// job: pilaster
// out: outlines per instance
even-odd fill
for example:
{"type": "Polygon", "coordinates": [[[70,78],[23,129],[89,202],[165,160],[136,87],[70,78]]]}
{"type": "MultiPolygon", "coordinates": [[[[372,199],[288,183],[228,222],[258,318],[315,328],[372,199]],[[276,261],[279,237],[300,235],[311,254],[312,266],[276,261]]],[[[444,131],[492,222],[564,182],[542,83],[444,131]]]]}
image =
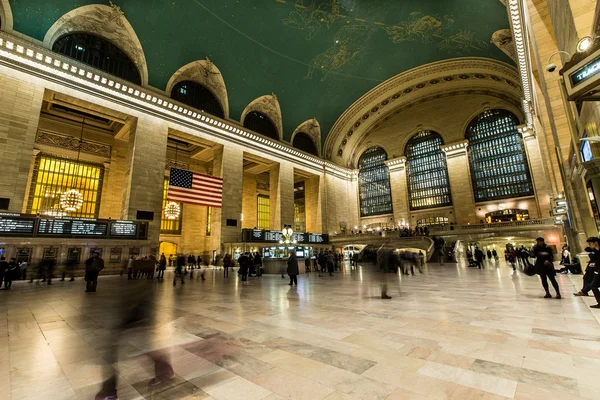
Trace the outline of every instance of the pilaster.
{"type": "Polygon", "coordinates": [[[0,144],[0,154],[3,161],[0,165],[0,198],[10,198],[9,211],[21,212],[24,208],[31,162],[43,99],[43,88],[34,84],[0,74],[0,144]]]}
{"type": "Polygon", "coordinates": [[[294,220],[294,172],[293,165],[289,163],[274,164],[270,170],[270,209],[271,213],[270,217],[272,230],[278,230],[282,229],[284,225],[292,225],[294,220]]]}
{"type": "Polygon", "coordinates": [[[548,186],[549,179],[545,170],[538,141],[534,131],[524,126],[518,127],[523,137],[529,166],[535,194],[536,198],[536,202],[538,206],[539,218],[544,218],[549,216],[552,208],[550,201],[550,190],[548,186]]]}
{"type": "Polygon", "coordinates": [[[386,161],[389,170],[394,218],[394,224],[410,223],[409,211],[408,190],[406,167],[406,157],[401,157],[386,161]]]}
{"type": "Polygon", "coordinates": [[[454,213],[456,217],[456,223],[460,224],[478,223],[475,211],[475,205],[467,150],[468,146],[468,140],[463,141],[457,142],[442,146],[442,149],[446,154],[451,193],[454,206],[454,213]]]}
{"type": "Polygon", "coordinates": [[[150,222],[148,236],[151,247],[157,246],[159,242],[162,205],[164,171],[166,159],[168,130],[167,123],[163,120],[147,116],[138,119],[132,128],[129,140],[129,149],[127,163],[125,186],[122,199],[121,218],[126,219],[136,219],[137,210],[154,212],[154,220],[150,222]]]}

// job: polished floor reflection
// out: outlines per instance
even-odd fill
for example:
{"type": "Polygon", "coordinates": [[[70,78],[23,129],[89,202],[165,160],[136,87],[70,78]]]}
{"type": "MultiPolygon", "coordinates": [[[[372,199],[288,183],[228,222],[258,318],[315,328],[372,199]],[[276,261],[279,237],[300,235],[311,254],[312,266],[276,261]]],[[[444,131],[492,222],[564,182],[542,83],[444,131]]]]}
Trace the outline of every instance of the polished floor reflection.
{"type": "Polygon", "coordinates": [[[599,314],[589,309],[592,299],[571,297],[581,277],[559,275],[564,300],[544,299],[539,280],[515,272],[503,265],[477,270],[455,265],[433,265],[414,276],[384,275],[367,266],[330,277],[300,276],[298,288],[290,288],[280,276],[264,276],[242,285],[233,274],[225,281],[220,271],[208,272],[204,282],[197,277],[173,288],[168,274],[164,282],[129,282],[123,277],[101,277],[97,293],[84,293],[84,282],[57,282],[52,286],[16,282],[11,292],[0,292],[0,398],[13,400],[36,399],[94,399],[106,379],[116,372],[120,399],[308,399],[540,399],[600,399],[600,333],[599,314]],[[151,291],[151,304],[141,324],[120,325],[141,287],[151,291]],[[175,373],[174,379],[157,385],[148,385],[155,374],[152,356],[158,349],[167,354],[175,373]],[[386,279],[392,300],[380,300],[380,286],[386,279]]]}

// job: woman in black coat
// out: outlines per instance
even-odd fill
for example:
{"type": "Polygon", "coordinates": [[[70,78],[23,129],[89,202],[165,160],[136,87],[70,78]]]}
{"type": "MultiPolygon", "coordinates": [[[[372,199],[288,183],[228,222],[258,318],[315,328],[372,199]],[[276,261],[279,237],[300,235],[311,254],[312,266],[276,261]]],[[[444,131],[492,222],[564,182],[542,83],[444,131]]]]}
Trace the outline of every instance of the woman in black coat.
{"type": "Polygon", "coordinates": [[[299,270],[298,261],[295,253],[293,251],[287,262],[288,267],[287,268],[287,273],[290,277],[290,281],[289,285],[292,286],[295,284],[297,287],[297,277],[299,274],[299,270]]]}

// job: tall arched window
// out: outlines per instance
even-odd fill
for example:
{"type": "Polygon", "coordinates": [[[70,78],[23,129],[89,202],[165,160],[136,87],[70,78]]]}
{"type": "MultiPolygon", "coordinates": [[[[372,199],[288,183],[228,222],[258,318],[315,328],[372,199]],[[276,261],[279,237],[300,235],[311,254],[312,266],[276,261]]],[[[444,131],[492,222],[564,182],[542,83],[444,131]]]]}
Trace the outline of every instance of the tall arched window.
{"type": "Polygon", "coordinates": [[[61,37],[53,44],[53,51],[77,60],[81,62],[108,73],[124,79],[135,84],[141,85],[141,79],[139,71],[134,62],[118,47],[107,40],[96,35],[85,33],[72,33],[61,37]]]}
{"type": "Polygon", "coordinates": [[[208,89],[199,83],[191,81],[183,81],[176,84],[173,88],[171,94],[171,98],[187,105],[206,112],[220,118],[224,118],[224,111],[215,95],[208,89]]]}
{"type": "Polygon", "coordinates": [[[247,128],[275,140],[279,140],[279,136],[278,131],[275,125],[271,120],[271,119],[264,114],[256,111],[253,111],[248,113],[244,119],[243,125],[247,128]]]}
{"type": "Polygon", "coordinates": [[[293,147],[306,152],[313,155],[318,156],[318,151],[316,146],[314,142],[310,136],[303,132],[298,132],[294,137],[293,144],[292,142],[293,147]]]}
{"type": "Polygon", "coordinates": [[[388,168],[385,164],[387,157],[386,151],[379,147],[372,147],[364,152],[361,156],[358,163],[359,171],[359,186],[360,206],[361,216],[365,217],[393,213],[389,173],[388,168]]]}
{"type": "Polygon", "coordinates": [[[452,204],[450,192],[448,173],[445,154],[441,148],[443,144],[443,139],[438,133],[430,131],[421,131],[411,138],[406,147],[408,185],[410,206],[411,210],[416,210],[430,208],[447,206],[452,204]]]}
{"type": "Polygon", "coordinates": [[[523,140],[518,130],[519,119],[513,114],[505,110],[491,110],[485,112],[474,119],[467,128],[466,138],[469,142],[468,150],[474,193],[476,202],[519,197],[533,195],[534,191],[523,140]]]}

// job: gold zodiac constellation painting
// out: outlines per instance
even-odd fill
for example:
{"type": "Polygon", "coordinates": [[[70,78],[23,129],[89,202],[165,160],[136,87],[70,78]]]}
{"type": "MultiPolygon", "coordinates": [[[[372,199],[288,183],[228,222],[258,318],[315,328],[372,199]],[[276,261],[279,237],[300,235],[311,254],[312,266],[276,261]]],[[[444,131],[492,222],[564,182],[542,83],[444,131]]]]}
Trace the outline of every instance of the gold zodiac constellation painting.
{"type": "MultiPolygon", "coordinates": [[[[481,51],[487,49],[488,43],[477,38],[475,32],[468,30],[457,30],[454,26],[455,21],[451,16],[447,15],[442,16],[428,15],[418,12],[410,13],[408,17],[394,25],[390,25],[376,20],[371,21],[342,14],[347,11],[352,11],[355,7],[348,7],[347,0],[296,0],[294,4],[294,10],[282,21],[286,26],[306,32],[306,41],[314,39],[323,27],[330,29],[335,26],[339,26],[332,45],[326,50],[311,60],[308,72],[304,79],[312,79],[316,71],[321,71],[321,81],[325,80],[331,72],[335,72],[352,62],[357,62],[360,56],[369,45],[368,41],[373,37],[374,32],[383,31],[392,42],[397,44],[408,42],[432,43],[441,51],[445,51],[451,54],[459,54],[471,51],[481,51]]],[[[276,0],[288,4],[291,0],[276,0]]]]}

